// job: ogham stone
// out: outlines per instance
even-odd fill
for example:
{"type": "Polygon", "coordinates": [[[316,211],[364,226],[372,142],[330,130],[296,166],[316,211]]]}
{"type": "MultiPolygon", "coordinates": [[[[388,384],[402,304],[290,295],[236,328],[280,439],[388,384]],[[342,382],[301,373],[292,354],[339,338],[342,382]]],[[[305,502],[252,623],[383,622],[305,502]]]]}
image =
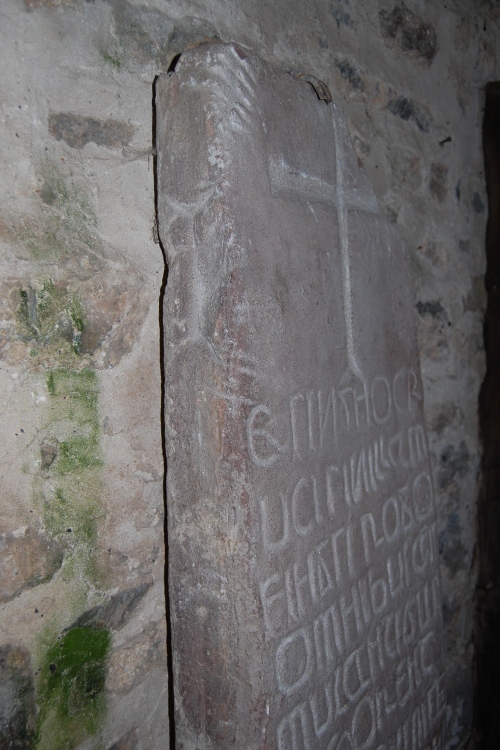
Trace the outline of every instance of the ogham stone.
{"type": "Polygon", "coordinates": [[[353,151],[338,105],[320,100],[312,84],[275,69],[235,45],[209,44],[182,54],[174,73],[159,79],[157,89],[158,204],[161,237],[167,253],[169,270],[165,307],[166,428],[169,578],[177,743],[178,749],[357,750],[440,748],[444,708],[441,653],[441,605],[435,514],[422,397],[408,253],[396,229],[385,218],[353,151]]]}

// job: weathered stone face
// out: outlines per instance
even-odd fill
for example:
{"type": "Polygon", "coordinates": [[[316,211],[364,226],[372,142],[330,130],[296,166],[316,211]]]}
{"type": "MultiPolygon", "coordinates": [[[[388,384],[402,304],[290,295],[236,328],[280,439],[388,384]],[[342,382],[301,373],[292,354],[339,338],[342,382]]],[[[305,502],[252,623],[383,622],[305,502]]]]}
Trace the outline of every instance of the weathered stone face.
{"type": "Polygon", "coordinates": [[[36,715],[34,681],[29,656],[26,650],[11,644],[0,646],[0,748],[17,749],[32,747],[33,736],[36,715]]]}
{"type": "Polygon", "coordinates": [[[6,602],[19,595],[24,589],[33,587],[50,580],[55,573],[61,566],[63,558],[63,548],[57,541],[29,526],[14,533],[0,536],[0,602],[6,602]]]}
{"type": "Polygon", "coordinates": [[[170,577],[177,741],[180,748],[377,749],[381,744],[439,748],[444,709],[441,667],[441,604],[434,510],[407,253],[399,235],[383,216],[350,144],[337,105],[319,100],[312,86],[276,70],[236,46],[212,44],[183,55],[173,75],[158,82],[159,229],[168,254],[169,274],[165,313],[167,398],[166,403],[170,577]]]}

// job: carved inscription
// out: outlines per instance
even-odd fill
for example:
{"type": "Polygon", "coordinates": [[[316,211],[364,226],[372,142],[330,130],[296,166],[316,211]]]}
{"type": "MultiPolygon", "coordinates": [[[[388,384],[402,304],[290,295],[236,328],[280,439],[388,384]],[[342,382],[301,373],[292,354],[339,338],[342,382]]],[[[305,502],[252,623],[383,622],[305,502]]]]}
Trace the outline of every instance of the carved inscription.
{"type": "MultiPolygon", "coordinates": [[[[300,461],[309,454],[322,451],[333,443],[336,447],[346,435],[356,435],[375,425],[381,427],[389,422],[395,414],[412,416],[419,413],[422,397],[416,374],[413,370],[402,367],[390,380],[382,375],[375,376],[370,384],[337,388],[333,386],[291,394],[288,400],[286,417],[287,425],[287,439],[282,444],[272,433],[273,414],[264,403],[253,407],[247,420],[246,427],[249,451],[252,462],[260,468],[271,468],[281,457],[300,461]]],[[[409,428],[408,437],[409,443],[403,447],[401,433],[385,439],[391,462],[396,455],[406,469],[415,458],[415,451],[425,450],[425,431],[420,423],[409,428]],[[401,452],[406,448],[406,458],[401,452]]],[[[384,436],[381,432],[376,459],[380,465],[384,460],[379,452],[384,450],[384,436]]]]}
{"type": "Polygon", "coordinates": [[[368,383],[355,386],[319,388],[291,394],[285,402],[284,418],[263,404],[254,406],[247,415],[246,430],[249,459],[269,477],[259,498],[261,548],[272,572],[258,583],[266,636],[273,645],[276,687],[292,707],[282,718],[277,729],[278,750],[312,750],[319,747],[331,750],[385,748],[380,740],[398,720],[394,748],[430,748],[445,707],[439,667],[440,647],[435,635],[440,618],[440,583],[436,573],[438,557],[426,434],[419,417],[422,397],[415,371],[402,367],[392,377],[377,375],[368,383]],[[276,492],[272,476],[282,461],[289,463],[291,480],[287,490],[276,492]],[[356,450],[342,449],[345,435],[356,435],[356,450]],[[295,551],[287,565],[282,562],[289,549],[295,551]],[[397,416],[397,430],[391,430],[397,416]]]}
{"type": "Polygon", "coordinates": [[[277,70],[237,46],[213,43],[183,53],[173,73],[158,82],[158,206],[161,231],[169,262],[165,323],[166,425],[169,561],[176,739],[180,747],[249,748],[276,750],[440,750],[444,705],[441,659],[441,605],[435,513],[418,360],[408,259],[395,227],[385,220],[349,141],[347,129],[335,102],[320,101],[309,84],[277,70]]]}

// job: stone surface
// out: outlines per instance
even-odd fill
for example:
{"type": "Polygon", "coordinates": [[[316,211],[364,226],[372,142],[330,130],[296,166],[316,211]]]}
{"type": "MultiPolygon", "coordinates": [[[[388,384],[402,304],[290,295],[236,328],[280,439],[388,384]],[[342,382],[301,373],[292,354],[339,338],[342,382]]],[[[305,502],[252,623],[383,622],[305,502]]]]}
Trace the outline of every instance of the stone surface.
{"type": "Polygon", "coordinates": [[[432,61],[438,50],[436,30],[431,24],[425,22],[411,9],[402,3],[389,9],[384,8],[379,11],[379,16],[381,31],[386,43],[395,44],[405,53],[409,53],[429,63],[432,61]]]}
{"type": "Polygon", "coordinates": [[[35,700],[34,680],[28,651],[11,644],[0,647],[0,749],[5,750],[19,750],[32,747],[36,713],[35,700]]]}
{"type": "Polygon", "coordinates": [[[143,597],[151,587],[153,581],[149,581],[140,585],[133,589],[126,589],[112,596],[106,603],[93,608],[83,613],[70,627],[87,627],[110,628],[114,630],[118,630],[126,624],[132,613],[136,608],[143,597]]]}
{"type": "Polygon", "coordinates": [[[441,655],[442,622],[436,523],[423,405],[409,256],[401,237],[383,214],[352,147],[338,106],[318,99],[319,84],[294,79],[234,45],[209,44],[183,54],[173,74],[160,80],[157,90],[159,221],[169,265],[165,312],[167,490],[170,588],[177,747],[182,748],[373,749],[383,746],[441,747],[445,709],[441,655]]]}
{"type": "Polygon", "coordinates": [[[25,589],[39,585],[51,579],[54,574],[61,566],[64,554],[64,549],[57,541],[42,533],[31,526],[11,534],[0,535],[0,602],[6,602],[18,595],[25,589]]]}
{"type": "MultiPolygon", "coordinates": [[[[484,235],[488,210],[481,139],[485,86],[500,79],[500,6],[491,0],[458,0],[454,3],[388,0],[319,0],[313,4],[295,0],[147,0],[3,0],[0,28],[2,67],[0,89],[0,534],[44,523],[40,484],[52,484],[61,464],[60,444],[79,423],[53,420],[54,398],[46,387],[52,368],[91,367],[98,374],[98,420],[103,464],[95,536],[85,547],[87,575],[96,559],[108,562],[104,590],[75,573],[73,521],[60,532],[71,552],[55,576],[1,605],[1,645],[17,644],[28,652],[36,672],[48,627],[55,637],[82,615],[122,591],[135,589],[153,576],[155,583],[113,638],[111,659],[120,693],[110,690],[99,736],[91,736],[78,750],[106,749],[135,727],[138,750],[167,747],[163,521],[159,334],[158,319],[165,260],[155,238],[153,86],[156,75],[167,71],[176,55],[207,39],[236,40],[282,69],[310,73],[328,84],[346,117],[358,158],[362,159],[384,214],[400,229],[410,248],[419,313],[419,346],[440,533],[446,656],[447,749],[464,750],[471,732],[473,659],[477,638],[472,629],[477,562],[476,503],[480,450],[476,402],[484,370],[483,318],[486,301],[484,235]],[[50,134],[51,116],[58,118],[58,130],[74,144],[84,136],[77,123],[90,124],[94,138],[78,149],[50,134]],[[150,626],[158,630],[158,648],[146,665],[135,657],[151,640],[150,626]],[[436,45],[422,47],[424,27],[435,33],[436,45]],[[62,130],[60,115],[71,115],[71,128],[62,130]],[[433,174],[432,165],[445,165],[448,175],[433,174]],[[52,463],[44,445],[57,450],[52,463]],[[56,294],[46,298],[51,280],[56,294]]],[[[67,476],[75,490],[86,489],[87,482],[75,473],[67,476]]],[[[50,750],[57,750],[53,733],[46,740],[50,750]]]]}
{"type": "Polygon", "coordinates": [[[108,750],[134,750],[137,746],[137,742],[138,734],[137,729],[133,728],[124,735],[115,743],[108,750]]]}
{"type": "MultiPolygon", "coordinates": [[[[151,83],[130,78],[130,87],[113,81],[118,69],[106,58],[106,45],[97,39],[102,30],[110,31],[111,7],[39,2],[28,10],[23,2],[7,0],[1,29],[4,75],[0,83],[2,118],[0,200],[0,407],[2,423],[0,533],[4,535],[0,570],[3,593],[0,646],[14,644],[28,653],[35,673],[36,701],[29,727],[21,727],[32,714],[20,712],[15,732],[36,730],[28,745],[39,750],[73,750],[83,743],[89,748],[107,748],[135,727],[139,750],[166,746],[168,735],[165,601],[164,596],[162,455],[160,421],[161,385],[159,363],[158,298],[164,264],[159,246],[153,241],[154,193],[151,153],[151,83]],[[111,646],[102,669],[116,691],[99,679],[99,704],[94,711],[83,690],[76,694],[68,717],[49,682],[43,690],[45,656],[69,633],[89,626],[109,629],[111,646]],[[46,541],[65,553],[55,569],[47,567],[46,541]],[[147,662],[127,657],[145,651],[147,662]],[[54,91],[39,96],[45,84],[54,91]],[[36,530],[32,539],[23,529],[36,530]],[[132,219],[132,204],[140,215],[132,219]]],[[[85,679],[82,653],[77,661],[85,679]]]]}

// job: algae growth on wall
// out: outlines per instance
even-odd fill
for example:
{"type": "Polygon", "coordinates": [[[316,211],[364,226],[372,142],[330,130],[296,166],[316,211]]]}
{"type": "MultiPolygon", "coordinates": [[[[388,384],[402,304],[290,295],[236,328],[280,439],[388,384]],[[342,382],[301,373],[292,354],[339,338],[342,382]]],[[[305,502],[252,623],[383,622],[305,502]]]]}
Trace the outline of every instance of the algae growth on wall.
{"type": "MultiPolygon", "coordinates": [[[[167,730],[165,620],[163,577],[163,507],[161,439],[157,418],[160,398],[157,304],[161,256],[151,237],[148,263],[144,263],[143,233],[126,242],[110,234],[92,166],[94,158],[72,156],[88,142],[75,135],[75,117],[52,117],[47,110],[31,133],[19,126],[7,157],[13,166],[0,220],[0,236],[6,271],[0,282],[0,390],[5,438],[1,452],[3,497],[0,513],[2,635],[0,673],[5,689],[0,714],[0,743],[61,750],[80,746],[105,748],[124,737],[144,737],[145,746],[158,745],[167,730]],[[143,398],[137,398],[137,382],[144,365],[150,373],[143,398]],[[137,261],[123,264],[122,247],[137,261]]],[[[98,120],[84,122],[107,160],[118,158],[112,179],[125,179],[132,163],[149,183],[146,154],[135,164],[117,152],[132,139],[136,127],[115,128],[110,120],[100,137],[98,120]]],[[[28,114],[27,88],[17,89],[7,75],[10,101],[17,115],[28,114]]],[[[36,42],[40,31],[34,16],[12,4],[11,10],[36,42]]],[[[101,67],[108,66],[96,49],[93,54],[101,67]]],[[[46,39],[60,36],[55,26],[46,39]]],[[[56,17],[45,17],[50,26],[56,17]]]]}

